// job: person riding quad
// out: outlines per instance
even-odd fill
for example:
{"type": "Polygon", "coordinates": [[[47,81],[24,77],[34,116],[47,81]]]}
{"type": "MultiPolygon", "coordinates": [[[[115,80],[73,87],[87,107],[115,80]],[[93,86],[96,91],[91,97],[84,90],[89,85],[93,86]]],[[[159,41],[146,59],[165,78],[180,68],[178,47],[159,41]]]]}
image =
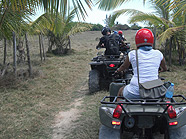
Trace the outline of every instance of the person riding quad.
{"type": "MultiPolygon", "coordinates": [[[[135,37],[135,41],[137,49],[138,57],[139,77],[139,82],[142,83],[153,80],[158,79],[159,68],[161,68],[161,71],[167,71],[167,69],[165,59],[162,53],[158,50],[154,50],[152,47],[154,40],[154,36],[150,29],[143,28],[143,29],[138,30],[135,37]]],[[[115,72],[116,73],[123,71],[129,67],[131,63],[132,66],[134,75],[133,76],[129,84],[124,87],[121,87],[118,93],[118,96],[123,96],[129,99],[141,98],[139,93],[138,78],[137,69],[136,54],[136,50],[132,50],[134,51],[130,51],[124,62],[115,72]]]]}
{"type": "Polygon", "coordinates": [[[118,34],[118,32],[114,30],[113,31],[114,34],[118,34]]]}
{"type": "Polygon", "coordinates": [[[106,48],[105,53],[105,55],[120,55],[120,50],[119,52],[120,46],[119,47],[120,43],[123,43],[121,39],[118,34],[115,33],[111,34],[111,29],[107,27],[104,27],[101,32],[103,36],[103,37],[100,38],[100,41],[96,47],[96,49],[102,48],[106,48]]]}
{"type": "Polygon", "coordinates": [[[120,30],[119,29],[118,33],[122,40],[125,41],[126,41],[126,38],[124,36],[122,31],[120,30]]]}
{"type": "Polygon", "coordinates": [[[119,29],[118,33],[122,41],[122,43],[120,43],[120,51],[126,54],[128,54],[128,53],[130,50],[130,46],[126,45],[128,44],[123,41],[126,41],[126,38],[124,36],[122,31],[120,30],[119,29]]]}

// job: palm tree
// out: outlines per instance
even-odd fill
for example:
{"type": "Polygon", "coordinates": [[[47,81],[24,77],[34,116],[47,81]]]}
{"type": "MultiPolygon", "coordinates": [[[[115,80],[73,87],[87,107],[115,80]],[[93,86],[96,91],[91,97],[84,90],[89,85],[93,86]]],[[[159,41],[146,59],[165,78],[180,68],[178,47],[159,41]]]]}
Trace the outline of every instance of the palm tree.
{"type": "MultiPolygon", "coordinates": [[[[6,15],[8,15],[11,10],[13,14],[17,13],[18,14],[21,12],[25,14],[35,14],[35,12],[39,7],[44,9],[47,12],[53,13],[57,13],[59,11],[62,13],[73,7],[73,8],[77,8],[76,13],[79,19],[81,14],[83,16],[81,16],[84,20],[86,16],[87,15],[85,7],[87,5],[91,10],[91,8],[95,3],[98,4],[100,9],[107,10],[113,9],[119,6],[125,2],[131,1],[129,0],[61,0],[63,1],[55,0],[40,0],[42,1],[34,0],[12,0],[8,2],[6,1],[1,0],[0,5],[1,8],[0,9],[1,14],[0,15],[0,23],[1,35],[8,36],[6,35],[11,33],[4,30],[15,29],[15,27],[8,27],[7,25],[12,23],[5,21],[5,18],[10,17],[6,15]]],[[[186,4],[186,0],[173,0],[170,4],[170,10],[171,8],[174,9],[176,5],[177,6],[181,6],[180,10],[178,12],[177,10],[177,15],[181,12],[185,12],[184,8],[186,4]]],[[[142,1],[145,5],[145,2],[148,0],[142,0],[142,1]]],[[[166,0],[165,2],[170,2],[170,0],[166,0]]],[[[23,19],[23,21],[25,21],[24,17],[22,17],[23,19]]],[[[10,22],[14,23],[11,21],[10,21],[10,22]]]]}
{"type": "Polygon", "coordinates": [[[31,13],[30,12],[26,10],[20,11],[14,11],[10,8],[2,8],[0,9],[0,13],[3,13],[1,14],[0,15],[0,28],[1,32],[0,37],[11,38],[12,34],[12,31],[17,32],[21,32],[21,30],[26,30],[27,28],[27,22],[31,21],[30,20],[29,16],[27,16],[31,13]]]}
{"type": "Polygon", "coordinates": [[[48,52],[53,52],[56,54],[60,55],[66,53],[69,48],[68,48],[69,46],[70,36],[78,32],[81,32],[86,30],[90,28],[90,26],[85,24],[71,22],[76,14],[76,9],[75,9],[70,12],[58,13],[57,18],[52,15],[53,14],[47,13],[46,13],[42,15],[31,24],[31,27],[33,30],[41,32],[48,36],[50,44],[49,49],[48,47],[48,52]],[[52,49],[55,44],[56,48],[56,49],[52,51],[52,49]]]}
{"type": "Polygon", "coordinates": [[[83,20],[87,14],[85,8],[85,4],[81,3],[84,1],[90,9],[93,4],[92,0],[61,0],[63,1],[56,0],[52,1],[46,0],[39,1],[41,0],[17,0],[9,1],[9,2],[1,0],[0,5],[0,26],[1,34],[0,32],[1,37],[3,36],[7,38],[11,38],[12,31],[18,33],[17,28],[19,28],[21,23],[27,23],[30,21],[29,16],[35,14],[35,12],[39,7],[44,8],[44,10],[53,14],[53,12],[56,16],[59,10],[62,14],[72,8],[70,7],[73,6],[75,10],[77,16],[80,18],[80,13],[83,20]]]}
{"type": "MultiPolygon", "coordinates": [[[[112,16],[112,24],[113,24],[116,18],[123,14],[131,14],[132,16],[130,20],[130,23],[141,22],[150,22],[155,27],[159,29],[159,40],[160,44],[165,43],[165,52],[170,52],[168,53],[169,61],[169,65],[171,65],[171,58],[172,46],[173,40],[183,40],[180,42],[182,45],[184,40],[183,36],[182,39],[178,38],[178,36],[182,36],[184,35],[175,35],[180,33],[183,34],[184,24],[185,26],[185,21],[180,22],[181,18],[178,17],[180,16],[173,17],[171,18],[170,19],[171,15],[170,7],[169,7],[171,3],[166,0],[161,1],[157,0],[153,1],[152,2],[152,3],[156,10],[155,14],[151,13],[145,13],[131,9],[123,9],[115,12],[112,16]]],[[[173,14],[175,16],[175,12],[176,14],[178,10],[179,12],[179,7],[178,7],[174,9],[173,14]]],[[[180,14],[181,17],[185,16],[185,14],[180,14]]],[[[179,43],[179,42],[180,41],[177,41],[177,46],[179,43]]],[[[182,46],[180,45],[179,45],[180,47],[179,48],[182,46]]],[[[173,45],[176,46],[176,44],[173,45]]]]}

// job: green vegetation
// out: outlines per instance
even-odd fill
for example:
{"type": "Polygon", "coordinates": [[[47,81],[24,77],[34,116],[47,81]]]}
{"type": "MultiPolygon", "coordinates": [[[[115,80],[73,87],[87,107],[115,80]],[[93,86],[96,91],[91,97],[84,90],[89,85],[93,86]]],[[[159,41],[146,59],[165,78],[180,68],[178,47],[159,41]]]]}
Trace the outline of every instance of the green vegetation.
{"type": "Polygon", "coordinates": [[[100,24],[94,24],[91,29],[91,31],[101,31],[103,28],[104,27],[100,24]]]}
{"type": "Polygon", "coordinates": [[[154,13],[144,13],[140,11],[132,9],[123,9],[116,11],[111,15],[110,14],[109,18],[112,25],[118,17],[124,14],[129,14],[131,15],[130,22],[135,24],[130,28],[133,29],[139,29],[139,28],[135,23],[138,22],[143,22],[148,23],[149,27],[150,28],[151,28],[155,35],[155,39],[157,38],[159,43],[158,44],[165,48],[164,49],[164,54],[167,58],[168,64],[170,67],[172,63],[172,54],[173,50],[177,50],[179,59],[179,65],[183,65],[185,60],[185,50],[186,46],[185,44],[186,40],[185,33],[186,35],[185,24],[186,23],[185,16],[185,12],[179,12],[181,11],[183,7],[181,4],[184,4],[183,1],[177,1],[177,3],[175,3],[179,6],[172,5],[171,1],[164,0],[160,1],[158,0],[154,0],[156,1],[151,1],[151,5],[155,8],[156,12],[154,13]]]}
{"type": "Polygon", "coordinates": [[[138,29],[143,28],[134,23],[130,28],[130,29],[135,30],[140,30],[138,29]]]}
{"type": "Polygon", "coordinates": [[[48,37],[49,41],[48,53],[52,53],[57,55],[61,55],[65,54],[71,49],[70,42],[70,36],[76,33],[85,31],[86,30],[90,29],[91,26],[89,24],[81,23],[75,22],[77,23],[72,22],[75,16],[76,9],[75,9],[71,11],[66,11],[62,13],[60,13],[55,16],[51,15],[53,14],[46,13],[40,16],[36,21],[31,24],[31,28],[33,31],[34,32],[38,32],[38,31],[42,33],[46,36],[48,37]],[[53,47],[55,47],[54,51],[53,48],[53,47]]]}

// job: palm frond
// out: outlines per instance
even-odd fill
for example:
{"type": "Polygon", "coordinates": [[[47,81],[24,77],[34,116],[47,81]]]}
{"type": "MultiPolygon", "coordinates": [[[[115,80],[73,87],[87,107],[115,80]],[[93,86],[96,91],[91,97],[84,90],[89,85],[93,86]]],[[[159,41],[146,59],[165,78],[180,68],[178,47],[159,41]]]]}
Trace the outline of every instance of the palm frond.
{"type": "Polygon", "coordinates": [[[1,22],[1,26],[0,30],[2,34],[4,34],[3,38],[4,37],[8,39],[10,39],[12,37],[12,33],[13,31],[17,34],[19,35],[22,31],[27,31],[28,29],[27,22],[31,21],[30,20],[29,15],[28,17],[29,12],[27,11],[14,11],[11,9],[7,9],[7,11],[2,11],[5,12],[6,12],[6,14],[0,15],[0,19],[4,18],[3,19],[1,22]],[[2,17],[3,16],[5,17],[2,17]]]}
{"type": "Polygon", "coordinates": [[[170,10],[172,10],[178,7],[180,7],[178,11],[174,14],[174,17],[176,17],[181,13],[185,13],[186,11],[186,1],[184,0],[179,1],[181,0],[173,0],[171,3],[170,10]]]}
{"type": "Polygon", "coordinates": [[[115,8],[119,6],[125,2],[129,0],[100,0],[99,3],[98,9],[99,8],[105,10],[110,10],[115,8]]]}
{"type": "Polygon", "coordinates": [[[161,34],[159,35],[157,39],[159,40],[160,44],[164,42],[176,33],[183,30],[185,26],[186,25],[182,26],[169,28],[161,34]]]}
{"type": "Polygon", "coordinates": [[[45,30],[47,29],[51,31],[53,30],[53,18],[54,18],[51,14],[47,13],[45,13],[42,15],[34,21],[35,22],[30,23],[30,28],[31,26],[30,30],[33,30],[30,32],[34,33],[38,32],[38,30],[44,34],[45,34],[45,30]]]}
{"type": "Polygon", "coordinates": [[[83,32],[90,29],[91,26],[88,24],[77,23],[76,25],[71,28],[71,29],[67,34],[67,36],[75,35],[74,34],[79,32],[83,32]]]}
{"type": "MultiPolygon", "coordinates": [[[[129,1],[133,1],[131,0],[100,0],[96,3],[98,4],[98,8],[104,10],[112,10],[120,6],[122,6],[120,5],[129,1]]],[[[143,4],[145,5],[146,0],[143,0],[143,4]]]]}
{"type": "Polygon", "coordinates": [[[6,0],[5,1],[1,1],[1,5],[2,3],[3,7],[7,7],[12,10],[15,11],[19,11],[19,12],[27,9],[28,11],[29,9],[33,11],[34,9],[35,11],[35,7],[39,6],[40,2],[41,1],[35,0],[12,0],[7,2],[6,0]]]}
{"type": "Polygon", "coordinates": [[[132,9],[120,9],[122,10],[118,10],[113,13],[110,17],[109,26],[113,26],[115,21],[119,16],[124,15],[122,14],[129,15],[130,13],[131,16],[137,14],[142,13],[144,13],[138,10],[132,9]]]}
{"type": "Polygon", "coordinates": [[[158,27],[165,26],[167,29],[169,26],[169,21],[165,20],[167,19],[161,18],[153,14],[141,13],[137,14],[133,16],[132,16],[129,22],[132,23],[139,22],[143,22],[148,21],[158,27]]]}

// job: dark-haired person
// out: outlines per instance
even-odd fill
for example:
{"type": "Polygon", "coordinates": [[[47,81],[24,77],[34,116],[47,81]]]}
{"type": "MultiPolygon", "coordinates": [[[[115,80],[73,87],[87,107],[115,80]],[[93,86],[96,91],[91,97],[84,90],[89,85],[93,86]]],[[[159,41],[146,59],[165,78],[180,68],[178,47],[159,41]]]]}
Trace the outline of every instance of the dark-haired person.
{"type": "Polygon", "coordinates": [[[103,36],[101,37],[99,42],[97,46],[96,45],[96,49],[102,48],[106,48],[105,53],[105,55],[119,55],[120,53],[119,49],[121,48],[119,46],[122,40],[121,39],[117,33],[112,33],[111,35],[111,29],[108,27],[104,27],[101,32],[103,36]],[[111,44],[112,43],[114,44],[111,44]]]}

